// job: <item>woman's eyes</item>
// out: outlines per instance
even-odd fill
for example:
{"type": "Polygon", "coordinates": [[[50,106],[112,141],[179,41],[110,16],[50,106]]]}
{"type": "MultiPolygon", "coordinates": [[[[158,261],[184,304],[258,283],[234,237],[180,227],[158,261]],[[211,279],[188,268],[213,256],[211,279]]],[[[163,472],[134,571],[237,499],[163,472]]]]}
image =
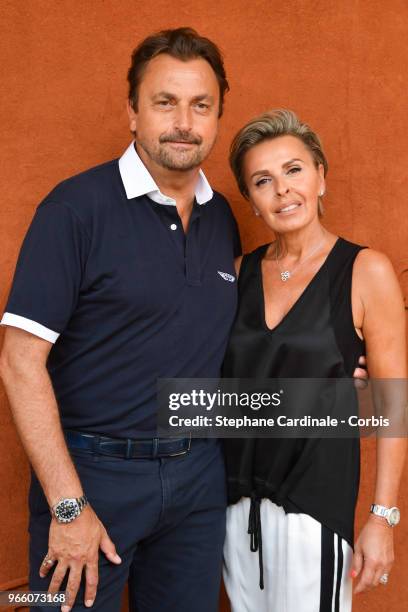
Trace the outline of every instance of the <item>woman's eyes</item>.
{"type": "MultiPolygon", "coordinates": [[[[272,177],[265,177],[260,179],[254,184],[258,187],[262,186],[272,181],[272,177]]],[[[287,174],[291,175],[296,174],[302,170],[302,168],[297,166],[293,166],[295,167],[292,167],[287,170],[287,174]]]]}
{"type": "Polygon", "coordinates": [[[271,180],[270,178],[263,178],[261,179],[254,184],[258,187],[261,186],[265,184],[271,180]]]}

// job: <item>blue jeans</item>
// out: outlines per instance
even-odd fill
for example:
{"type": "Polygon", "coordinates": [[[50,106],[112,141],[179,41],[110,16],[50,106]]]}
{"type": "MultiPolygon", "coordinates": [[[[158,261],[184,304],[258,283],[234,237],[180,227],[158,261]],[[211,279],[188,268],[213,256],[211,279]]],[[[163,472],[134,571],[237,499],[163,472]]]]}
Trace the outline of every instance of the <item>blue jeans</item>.
{"type": "MultiPolygon", "coordinates": [[[[108,561],[103,553],[99,552],[99,582],[97,594],[92,610],[99,612],[119,612],[125,585],[129,578],[129,608],[135,612],[216,612],[218,608],[222,560],[222,551],[225,534],[226,489],[224,464],[221,445],[217,440],[193,440],[190,451],[186,455],[157,459],[125,459],[109,457],[71,449],[71,453],[85,492],[93,509],[104,525],[122,560],[118,566],[108,561]]],[[[29,582],[30,590],[47,590],[52,574],[52,569],[46,578],[40,578],[38,573],[40,565],[47,552],[50,515],[47,502],[36,477],[33,473],[29,497],[30,513],[30,573],[29,582]]],[[[81,584],[73,610],[90,610],[84,606],[84,579],[81,584]]],[[[47,609],[36,606],[30,610],[40,612],[47,609]]],[[[66,579],[61,586],[62,591],[66,585],[66,579]]]]}

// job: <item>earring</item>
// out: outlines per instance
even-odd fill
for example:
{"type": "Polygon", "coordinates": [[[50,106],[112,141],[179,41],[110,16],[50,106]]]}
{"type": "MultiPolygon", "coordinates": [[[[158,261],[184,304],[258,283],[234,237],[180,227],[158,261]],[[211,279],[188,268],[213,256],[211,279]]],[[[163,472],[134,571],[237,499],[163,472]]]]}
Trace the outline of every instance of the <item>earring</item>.
{"type": "Polygon", "coordinates": [[[260,212],[257,210],[254,211],[256,216],[260,216],[260,212]]]}
{"type": "Polygon", "coordinates": [[[324,190],[321,190],[319,194],[319,197],[323,197],[323,196],[325,192],[324,190]]]}

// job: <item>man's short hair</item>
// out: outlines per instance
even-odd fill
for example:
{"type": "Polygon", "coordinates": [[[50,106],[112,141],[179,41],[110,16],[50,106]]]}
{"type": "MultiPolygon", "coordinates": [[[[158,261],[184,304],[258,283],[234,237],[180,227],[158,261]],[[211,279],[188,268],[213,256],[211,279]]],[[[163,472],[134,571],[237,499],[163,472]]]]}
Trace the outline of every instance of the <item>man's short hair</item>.
{"type": "Polygon", "coordinates": [[[200,36],[193,28],[183,27],[182,28],[163,30],[144,39],[133,51],[131,65],[128,72],[129,92],[129,100],[134,110],[137,111],[138,91],[144,72],[149,61],[161,54],[165,53],[177,59],[184,61],[201,58],[207,61],[213,69],[219,84],[220,93],[219,112],[220,118],[223,111],[224,95],[229,89],[221,52],[215,44],[207,38],[200,36]]]}

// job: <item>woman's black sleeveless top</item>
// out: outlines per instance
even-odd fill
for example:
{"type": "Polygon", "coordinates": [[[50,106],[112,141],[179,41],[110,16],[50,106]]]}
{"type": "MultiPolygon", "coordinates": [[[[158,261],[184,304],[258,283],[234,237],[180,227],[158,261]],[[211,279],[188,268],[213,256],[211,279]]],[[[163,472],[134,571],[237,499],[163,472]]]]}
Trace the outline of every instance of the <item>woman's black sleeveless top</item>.
{"type": "MultiPolygon", "coordinates": [[[[339,238],[321,267],[285,317],[273,330],[269,330],[265,321],[261,266],[268,244],[243,257],[238,284],[239,305],[226,353],[222,376],[232,378],[351,378],[361,355],[365,354],[364,344],[355,331],[352,315],[351,296],[352,271],[355,258],[363,247],[339,238]]],[[[227,471],[229,503],[235,503],[243,496],[270,499],[288,512],[306,513],[336,532],[353,546],[354,515],[359,485],[360,446],[358,438],[254,439],[228,439],[224,441],[227,471]]]]}

